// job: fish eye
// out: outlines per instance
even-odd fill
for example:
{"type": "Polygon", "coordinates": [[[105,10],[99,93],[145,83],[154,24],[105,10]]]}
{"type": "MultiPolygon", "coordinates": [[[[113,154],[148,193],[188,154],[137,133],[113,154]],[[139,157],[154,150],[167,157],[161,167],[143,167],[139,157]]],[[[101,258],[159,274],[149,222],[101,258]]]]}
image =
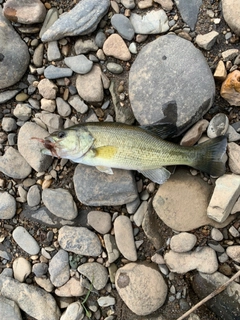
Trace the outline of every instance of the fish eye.
{"type": "Polygon", "coordinates": [[[58,138],[64,138],[66,135],[67,134],[63,131],[59,131],[61,132],[58,132],[58,138]]]}

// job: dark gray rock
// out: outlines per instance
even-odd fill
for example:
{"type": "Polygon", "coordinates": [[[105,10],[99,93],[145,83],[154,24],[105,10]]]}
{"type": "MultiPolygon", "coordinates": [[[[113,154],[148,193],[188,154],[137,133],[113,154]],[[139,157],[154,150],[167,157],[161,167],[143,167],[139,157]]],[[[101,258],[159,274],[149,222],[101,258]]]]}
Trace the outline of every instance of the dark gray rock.
{"type": "Polygon", "coordinates": [[[183,20],[188,24],[192,31],[193,30],[194,30],[197,20],[199,9],[202,3],[202,0],[194,0],[187,2],[189,1],[181,0],[176,0],[175,2],[177,6],[183,20]]]}
{"type": "MultiPolygon", "coordinates": [[[[234,281],[228,285],[227,289],[217,295],[205,303],[208,308],[214,312],[217,316],[219,320],[235,320],[239,319],[240,309],[240,285],[234,281]]],[[[212,274],[200,273],[194,276],[192,285],[194,290],[200,299],[202,299],[212,292],[221,285],[230,279],[219,272],[216,272],[212,274]]]]}
{"type": "Polygon", "coordinates": [[[4,17],[2,12],[2,8],[0,6],[0,41],[1,45],[0,50],[0,89],[6,88],[14,84],[20,80],[24,74],[28,66],[30,57],[26,43],[22,40],[18,34],[13,28],[10,22],[4,17]]]}
{"type": "Polygon", "coordinates": [[[215,91],[215,83],[210,69],[202,53],[190,42],[184,39],[174,35],[165,35],[146,45],[141,51],[137,57],[131,68],[129,78],[129,95],[132,107],[135,117],[140,124],[146,124],[153,123],[158,121],[176,123],[179,133],[183,131],[200,119],[208,110],[211,106],[213,102],[215,91]]]}
{"type": "Polygon", "coordinates": [[[5,91],[0,93],[0,104],[4,103],[8,101],[14,97],[19,91],[20,90],[7,90],[5,91]]]}
{"type": "Polygon", "coordinates": [[[43,34],[41,38],[43,42],[57,40],[67,36],[85,35],[92,32],[96,29],[98,24],[104,15],[107,13],[110,2],[109,0],[103,0],[101,1],[97,0],[93,0],[89,1],[87,0],[83,0],[76,4],[74,8],[68,12],[60,16],[58,20],[43,34]]]}
{"type": "Polygon", "coordinates": [[[129,40],[129,41],[133,39],[135,32],[133,27],[130,21],[127,17],[122,14],[114,14],[111,19],[111,23],[112,25],[124,39],[129,40]]]}
{"type": "Polygon", "coordinates": [[[76,168],[74,174],[73,180],[76,194],[78,199],[83,203],[87,205],[94,206],[111,205],[121,205],[132,201],[136,199],[138,195],[134,178],[130,171],[121,170],[117,169],[113,169],[113,175],[106,174],[99,171],[94,167],[87,166],[79,164],[76,168]]]}

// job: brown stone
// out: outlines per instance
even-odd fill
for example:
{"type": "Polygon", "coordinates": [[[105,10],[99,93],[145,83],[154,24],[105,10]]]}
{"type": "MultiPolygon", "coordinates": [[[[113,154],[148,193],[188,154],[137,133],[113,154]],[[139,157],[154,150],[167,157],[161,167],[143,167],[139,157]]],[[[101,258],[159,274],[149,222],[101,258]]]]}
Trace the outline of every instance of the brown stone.
{"type": "Polygon", "coordinates": [[[215,79],[220,81],[222,82],[226,79],[227,75],[227,73],[224,62],[221,59],[218,63],[218,64],[214,73],[214,77],[215,79]]]}
{"type": "Polygon", "coordinates": [[[228,75],[226,79],[223,83],[221,88],[221,92],[220,93],[223,98],[228,101],[230,105],[240,106],[240,72],[239,70],[235,70],[228,75]]]}
{"type": "Polygon", "coordinates": [[[112,56],[118,59],[125,61],[127,61],[131,59],[131,55],[128,49],[126,44],[122,38],[117,34],[111,34],[104,43],[103,48],[104,53],[108,56],[112,56]]]}

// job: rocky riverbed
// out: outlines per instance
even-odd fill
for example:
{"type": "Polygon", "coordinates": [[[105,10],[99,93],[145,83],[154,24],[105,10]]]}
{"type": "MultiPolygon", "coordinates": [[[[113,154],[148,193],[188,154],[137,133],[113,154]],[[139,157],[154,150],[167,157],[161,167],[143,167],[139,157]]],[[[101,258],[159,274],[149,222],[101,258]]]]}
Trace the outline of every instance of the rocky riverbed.
{"type": "MultiPolygon", "coordinates": [[[[236,273],[240,265],[240,222],[238,215],[240,208],[240,39],[240,0],[205,1],[135,0],[82,0],[78,1],[0,0],[0,188],[0,314],[2,319],[62,319],[176,320],[200,300],[236,273]],[[94,168],[47,156],[41,153],[42,144],[33,138],[44,138],[54,131],[80,122],[115,121],[135,125],[147,125],[155,122],[176,124],[175,137],[166,138],[184,146],[190,146],[221,135],[227,135],[226,174],[220,177],[213,177],[188,167],[172,168],[171,178],[160,186],[136,172],[113,169],[114,175],[103,174],[94,168]]],[[[226,290],[192,313],[187,319],[195,320],[240,319],[240,285],[237,278],[226,290]]]]}

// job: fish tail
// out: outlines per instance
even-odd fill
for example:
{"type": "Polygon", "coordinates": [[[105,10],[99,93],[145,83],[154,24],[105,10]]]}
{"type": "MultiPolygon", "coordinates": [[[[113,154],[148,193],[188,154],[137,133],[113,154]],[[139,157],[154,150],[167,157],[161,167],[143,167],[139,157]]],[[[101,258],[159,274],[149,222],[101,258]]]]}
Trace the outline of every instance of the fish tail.
{"type": "Polygon", "coordinates": [[[195,165],[194,163],[193,167],[199,170],[207,173],[213,176],[220,176],[224,174],[225,172],[225,163],[223,159],[223,157],[226,151],[227,145],[227,140],[226,136],[220,136],[213,139],[211,139],[194,147],[195,151],[197,151],[197,155],[195,165]]]}

